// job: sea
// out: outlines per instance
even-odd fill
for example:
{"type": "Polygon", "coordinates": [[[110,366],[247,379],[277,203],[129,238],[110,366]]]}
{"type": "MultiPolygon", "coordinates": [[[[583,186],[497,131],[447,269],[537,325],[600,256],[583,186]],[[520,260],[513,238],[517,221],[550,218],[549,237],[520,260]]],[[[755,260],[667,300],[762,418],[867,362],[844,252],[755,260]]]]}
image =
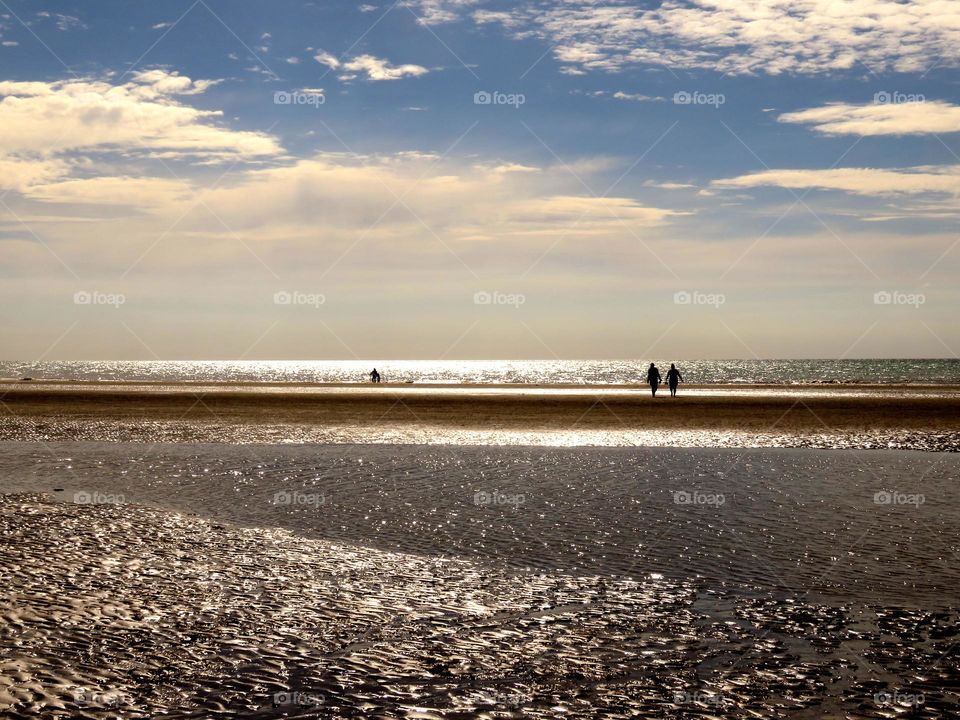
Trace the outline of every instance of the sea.
{"type": "Polygon", "coordinates": [[[369,372],[376,367],[385,382],[452,384],[636,384],[644,381],[649,363],[654,361],[663,371],[675,362],[687,383],[706,384],[945,384],[960,384],[960,359],[705,359],[647,358],[632,360],[420,360],[359,359],[355,360],[224,361],[218,360],[181,361],[171,360],[141,361],[0,361],[0,378],[19,378],[154,382],[189,382],[347,383],[368,381],[369,372]]]}

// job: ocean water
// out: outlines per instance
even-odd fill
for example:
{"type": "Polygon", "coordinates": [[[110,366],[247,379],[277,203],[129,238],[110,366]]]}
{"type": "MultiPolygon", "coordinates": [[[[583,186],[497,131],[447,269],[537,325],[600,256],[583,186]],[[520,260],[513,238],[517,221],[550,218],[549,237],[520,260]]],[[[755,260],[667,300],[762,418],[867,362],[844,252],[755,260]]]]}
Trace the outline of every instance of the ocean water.
{"type": "Polygon", "coordinates": [[[664,374],[672,361],[681,369],[685,382],[700,384],[801,384],[805,383],[960,384],[960,359],[770,360],[688,360],[654,358],[633,360],[445,360],[431,361],[409,360],[289,361],[50,361],[40,362],[0,361],[0,378],[155,381],[337,383],[366,382],[371,369],[376,366],[386,382],[461,384],[465,383],[628,384],[643,382],[649,361],[656,362],[664,374]]]}

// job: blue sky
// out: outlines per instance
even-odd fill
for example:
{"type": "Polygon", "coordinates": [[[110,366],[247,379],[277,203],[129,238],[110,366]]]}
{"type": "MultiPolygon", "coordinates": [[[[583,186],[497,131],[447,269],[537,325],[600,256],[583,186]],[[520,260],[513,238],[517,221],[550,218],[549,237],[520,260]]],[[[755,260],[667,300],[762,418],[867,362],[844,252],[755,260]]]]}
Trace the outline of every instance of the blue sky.
{"type": "Polygon", "coordinates": [[[0,296],[9,358],[614,357],[784,357],[955,356],[960,176],[959,11],[949,3],[878,0],[626,3],[547,0],[534,3],[428,0],[391,3],[202,1],[147,4],[2,1],[0,11],[0,253],[0,296]]]}

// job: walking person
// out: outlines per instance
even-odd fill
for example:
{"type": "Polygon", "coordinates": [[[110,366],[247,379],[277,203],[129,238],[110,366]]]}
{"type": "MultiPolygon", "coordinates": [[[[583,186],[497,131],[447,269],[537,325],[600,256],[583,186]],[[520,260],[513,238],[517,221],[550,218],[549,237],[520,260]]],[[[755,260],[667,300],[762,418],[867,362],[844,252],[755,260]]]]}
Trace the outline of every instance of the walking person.
{"type": "Polygon", "coordinates": [[[676,396],[678,382],[684,381],[679,371],[676,368],[672,362],[670,368],[667,373],[667,382],[670,390],[671,398],[676,396]]]}
{"type": "Polygon", "coordinates": [[[375,367],[370,374],[371,382],[376,383],[380,383],[380,374],[375,367]]]}
{"type": "Polygon", "coordinates": [[[653,397],[655,397],[659,385],[662,381],[662,378],[654,363],[651,363],[648,370],[647,377],[647,381],[650,385],[653,397]]]}

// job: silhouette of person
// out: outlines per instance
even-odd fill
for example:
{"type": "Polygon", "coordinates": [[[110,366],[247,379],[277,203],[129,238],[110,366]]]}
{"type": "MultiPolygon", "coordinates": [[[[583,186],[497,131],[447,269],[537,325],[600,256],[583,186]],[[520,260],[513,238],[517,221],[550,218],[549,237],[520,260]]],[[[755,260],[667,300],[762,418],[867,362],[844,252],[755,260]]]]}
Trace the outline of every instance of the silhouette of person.
{"type": "Polygon", "coordinates": [[[370,374],[371,382],[376,383],[380,383],[380,374],[375,367],[370,374]]]}
{"type": "Polygon", "coordinates": [[[672,362],[670,368],[668,371],[666,376],[672,398],[676,396],[678,382],[683,380],[682,376],[673,363],[672,362]]]}
{"type": "Polygon", "coordinates": [[[654,363],[651,363],[648,370],[647,377],[647,381],[650,385],[653,397],[655,397],[659,384],[663,381],[660,374],[654,363]]]}

